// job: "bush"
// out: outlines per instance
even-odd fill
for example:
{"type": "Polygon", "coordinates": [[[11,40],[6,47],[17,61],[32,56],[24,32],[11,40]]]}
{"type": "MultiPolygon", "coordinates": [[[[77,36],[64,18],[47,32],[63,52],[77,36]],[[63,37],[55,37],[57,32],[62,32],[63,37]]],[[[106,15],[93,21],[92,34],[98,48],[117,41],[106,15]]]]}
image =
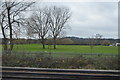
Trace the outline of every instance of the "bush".
{"type": "Polygon", "coordinates": [[[93,58],[94,57],[85,56],[87,57],[83,56],[77,56],[70,58],[60,58],[62,57],[58,58],[54,57],[46,56],[42,54],[15,54],[9,55],[3,54],[2,57],[2,65],[4,66],[19,67],[31,67],[46,68],[60,68],[69,69],[67,68],[72,69],[107,69],[116,70],[120,69],[118,67],[118,58],[110,56],[97,56],[93,58]]]}
{"type": "Polygon", "coordinates": [[[111,44],[109,40],[104,40],[103,43],[103,45],[108,46],[111,44]]]}

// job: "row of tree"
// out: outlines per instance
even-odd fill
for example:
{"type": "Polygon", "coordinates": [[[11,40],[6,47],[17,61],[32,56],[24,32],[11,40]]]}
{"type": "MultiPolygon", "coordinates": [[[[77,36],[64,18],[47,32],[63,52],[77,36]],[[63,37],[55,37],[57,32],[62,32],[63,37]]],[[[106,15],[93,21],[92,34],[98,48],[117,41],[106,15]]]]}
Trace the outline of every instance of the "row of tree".
{"type": "MultiPolygon", "coordinates": [[[[90,44],[91,40],[93,41],[92,39],[84,38],[79,38],[77,39],[73,37],[65,37],[63,38],[57,38],[56,40],[56,44],[59,45],[103,45],[107,46],[111,45],[115,45],[116,42],[117,44],[117,39],[113,40],[115,39],[108,40],[110,39],[101,39],[97,41],[94,40],[94,43],[93,42],[91,43],[90,44]]],[[[37,44],[42,43],[40,41],[42,40],[38,39],[13,39],[13,43],[16,44],[37,44]]],[[[53,39],[45,39],[45,45],[52,45],[53,43],[53,39]]],[[[0,44],[4,44],[4,40],[2,40],[2,42],[0,44]]],[[[9,42],[9,39],[8,40],[9,42]]]]}
{"type": "Polygon", "coordinates": [[[47,35],[50,39],[51,37],[53,41],[54,49],[56,49],[56,40],[57,38],[66,27],[66,23],[69,21],[71,14],[68,8],[63,7],[59,7],[53,6],[51,7],[46,7],[41,9],[41,8],[36,9],[28,19],[26,20],[25,25],[28,31],[27,31],[29,36],[30,33],[30,35],[35,36],[37,34],[39,39],[41,39],[41,42],[43,46],[43,49],[45,49],[45,40],[47,35]]]}
{"type": "Polygon", "coordinates": [[[53,39],[54,50],[55,48],[56,50],[56,40],[59,35],[66,29],[66,25],[69,20],[71,16],[71,13],[69,9],[65,7],[60,7],[54,6],[41,8],[35,7],[35,2],[30,2],[18,1],[14,0],[12,1],[8,1],[4,0],[6,1],[0,1],[0,25],[2,32],[4,43],[3,48],[5,53],[11,53],[14,45],[13,42],[13,37],[18,37],[18,34],[23,34],[23,35],[27,33],[27,36],[33,37],[34,35],[35,37],[37,36],[41,41],[44,49],[45,47],[45,40],[46,36],[47,36],[53,39]],[[34,6],[35,10],[31,10],[31,5],[33,9],[33,4],[34,6]],[[7,45],[8,43],[8,39],[9,41],[9,45],[7,45]],[[27,13],[29,14],[26,14],[27,13]],[[31,14],[33,15],[30,15],[31,14]]]}
{"type": "Polygon", "coordinates": [[[98,45],[106,45],[104,44],[109,45],[111,45],[109,44],[113,45],[117,43],[118,43],[119,40],[117,39],[108,38],[104,38],[98,39],[97,37],[97,40],[94,36],[94,38],[86,38],[72,37],[65,37],[71,39],[73,42],[73,44],[78,45],[87,45],[91,44],[98,45]]]}

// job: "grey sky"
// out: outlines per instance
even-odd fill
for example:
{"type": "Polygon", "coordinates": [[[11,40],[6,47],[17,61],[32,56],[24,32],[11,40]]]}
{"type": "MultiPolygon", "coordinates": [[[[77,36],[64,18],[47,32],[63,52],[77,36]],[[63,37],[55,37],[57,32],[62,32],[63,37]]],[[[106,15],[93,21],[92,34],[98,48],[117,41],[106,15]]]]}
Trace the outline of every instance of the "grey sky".
{"type": "Polygon", "coordinates": [[[39,6],[49,6],[54,5],[59,6],[63,6],[67,7],[71,10],[72,14],[71,19],[69,23],[69,25],[71,28],[72,29],[67,29],[66,32],[67,32],[67,36],[74,36],[82,38],[88,38],[95,34],[99,34],[103,35],[104,38],[118,38],[118,2],[43,2],[41,3],[41,2],[36,4],[39,6]]]}
{"type": "Polygon", "coordinates": [[[67,36],[73,36],[82,37],[86,37],[86,38],[90,37],[95,34],[100,34],[104,36],[102,37],[109,38],[118,38],[118,3],[116,2],[48,2],[44,3],[40,3],[39,5],[44,6],[52,6],[50,5],[64,6],[70,8],[70,9],[72,13],[71,20],[69,24],[71,27],[71,29],[69,30],[67,30],[67,36]]]}

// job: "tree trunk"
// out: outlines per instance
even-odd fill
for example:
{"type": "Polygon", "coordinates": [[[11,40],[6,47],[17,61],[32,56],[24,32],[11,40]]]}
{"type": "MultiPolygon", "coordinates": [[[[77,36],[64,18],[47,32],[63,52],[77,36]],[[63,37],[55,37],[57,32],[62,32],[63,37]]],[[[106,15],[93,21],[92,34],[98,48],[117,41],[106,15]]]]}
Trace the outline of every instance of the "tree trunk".
{"type": "Polygon", "coordinates": [[[3,37],[2,41],[3,43],[2,47],[3,45],[3,49],[4,51],[3,52],[7,54],[8,49],[7,44],[7,40],[3,26],[1,25],[3,37]]]}
{"type": "Polygon", "coordinates": [[[44,50],[45,48],[45,40],[42,36],[41,40],[42,38],[42,44],[44,50]]]}
{"type": "Polygon", "coordinates": [[[14,40],[10,39],[10,46],[9,50],[8,50],[10,54],[12,53],[13,45],[13,41],[14,40]]]}
{"type": "Polygon", "coordinates": [[[56,38],[54,38],[53,41],[54,49],[56,49],[56,38]]]}
{"type": "Polygon", "coordinates": [[[10,16],[10,8],[8,6],[7,10],[8,18],[8,22],[10,30],[10,46],[9,50],[8,50],[10,54],[12,53],[13,45],[12,32],[12,28],[10,16]]]}

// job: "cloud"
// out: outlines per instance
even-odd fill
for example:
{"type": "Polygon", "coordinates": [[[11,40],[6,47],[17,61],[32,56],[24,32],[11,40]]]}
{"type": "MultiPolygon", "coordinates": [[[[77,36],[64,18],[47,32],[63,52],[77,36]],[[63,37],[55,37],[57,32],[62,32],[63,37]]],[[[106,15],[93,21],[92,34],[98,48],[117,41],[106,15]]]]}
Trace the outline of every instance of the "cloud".
{"type": "Polygon", "coordinates": [[[82,37],[89,37],[94,34],[100,34],[104,36],[102,37],[117,38],[118,38],[118,3],[116,2],[50,2],[46,3],[43,3],[43,5],[48,5],[46,6],[54,5],[62,7],[64,6],[69,8],[71,10],[72,14],[71,19],[69,25],[71,26],[71,30],[67,30],[67,35],[72,35],[82,37]]]}
{"type": "Polygon", "coordinates": [[[83,37],[91,37],[91,35],[96,34],[94,33],[103,35],[103,37],[110,38],[118,38],[118,3],[116,2],[41,2],[36,5],[43,7],[46,6],[52,6],[54,5],[62,7],[64,6],[69,8],[72,13],[71,19],[69,25],[71,26],[71,30],[67,30],[66,29],[68,37],[69,36],[73,36],[72,35],[74,36],[83,37]]]}
{"type": "Polygon", "coordinates": [[[118,37],[118,14],[117,3],[109,2],[100,2],[98,3],[95,2],[91,3],[74,3],[68,6],[70,7],[73,14],[71,22],[72,32],[70,35],[74,35],[75,34],[77,36],[87,37],[93,35],[91,34],[97,33],[95,34],[99,33],[103,35],[103,37],[107,37],[116,38],[118,37]]]}

